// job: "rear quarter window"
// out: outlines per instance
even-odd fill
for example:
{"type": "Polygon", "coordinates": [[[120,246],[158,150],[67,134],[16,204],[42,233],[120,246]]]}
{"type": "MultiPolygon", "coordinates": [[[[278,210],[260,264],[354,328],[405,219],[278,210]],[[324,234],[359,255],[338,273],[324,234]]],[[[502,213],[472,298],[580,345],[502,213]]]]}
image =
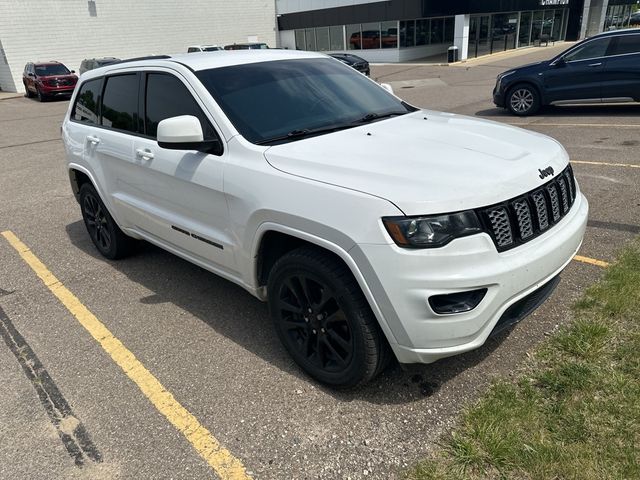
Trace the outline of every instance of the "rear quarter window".
{"type": "Polygon", "coordinates": [[[634,35],[624,35],[617,38],[613,48],[612,55],[620,55],[629,54],[640,53],[640,37],[639,33],[634,35]]]}
{"type": "Polygon", "coordinates": [[[83,83],[76,97],[76,100],[71,117],[74,120],[85,123],[95,125],[99,125],[99,98],[102,82],[102,78],[94,79],[83,83]]]}

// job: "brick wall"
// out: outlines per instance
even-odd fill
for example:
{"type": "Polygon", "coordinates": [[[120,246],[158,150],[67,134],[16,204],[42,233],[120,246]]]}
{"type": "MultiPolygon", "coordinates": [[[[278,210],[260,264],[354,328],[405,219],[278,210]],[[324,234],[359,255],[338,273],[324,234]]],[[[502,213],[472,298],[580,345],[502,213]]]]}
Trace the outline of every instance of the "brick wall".
{"type": "Polygon", "coordinates": [[[242,43],[254,38],[276,47],[275,0],[92,0],[0,0],[0,41],[9,65],[12,81],[7,78],[6,67],[3,71],[0,58],[0,89],[8,91],[22,90],[22,70],[27,61],[40,61],[59,60],[69,68],[78,71],[82,59],[107,56],[126,58],[156,54],[184,53],[189,45],[242,43]]]}

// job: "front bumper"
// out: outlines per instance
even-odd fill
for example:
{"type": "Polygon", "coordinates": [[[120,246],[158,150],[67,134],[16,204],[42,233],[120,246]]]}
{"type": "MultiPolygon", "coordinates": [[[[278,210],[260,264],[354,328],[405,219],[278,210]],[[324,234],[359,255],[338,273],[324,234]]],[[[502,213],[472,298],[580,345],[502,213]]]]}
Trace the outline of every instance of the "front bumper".
{"type": "Polygon", "coordinates": [[[42,93],[47,96],[52,96],[50,97],[59,96],[71,96],[75,88],[75,85],[66,86],[58,86],[54,87],[52,86],[48,86],[43,84],[40,88],[42,93]]]}
{"type": "Polygon", "coordinates": [[[358,245],[359,249],[370,265],[368,283],[386,325],[391,333],[390,344],[400,363],[430,363],[442,358],[462,353],[479,347],[485,342],[507,310],[554,279],[571,260],[580,247],[586,226],[588,211],[588,201],[580,192],[570,212],[548,232],[521,246],[499,253],[489,235],[481,234],[457,239],[442,248],[432,249],[405,249],[392,245],[358,245]],[[430,296],[473,290],[486,287],[487,294],[475,309],[464,313],[441,315],[431,309],[428,300],[430,296]]]}
{"type": "Polygon", "coordinates": [[[506,108],[506,98],[505,91],[501,89],[497,84],[494,88],[493,93],[493,101],[496,106],[500,108],[506,108]]]}

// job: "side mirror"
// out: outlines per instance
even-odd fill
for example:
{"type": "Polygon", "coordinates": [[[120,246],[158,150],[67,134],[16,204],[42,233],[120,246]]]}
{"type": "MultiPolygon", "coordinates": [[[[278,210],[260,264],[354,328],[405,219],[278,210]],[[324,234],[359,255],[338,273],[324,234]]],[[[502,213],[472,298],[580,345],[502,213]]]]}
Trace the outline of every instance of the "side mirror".
{"type": "Polygon", "coordinates": [[[394,94],[394,93],[393,89],[391,85],[387,83],[381,83],[380,86],[389,92],[389,93],[394,94]]]}
{"type": "Polygon", "coordinates": [[[75,70],[71,70],[71,73],[74,74],[75,72],[75,70]]]}
{"type": "Polygon", "coordinates": [[[564,57],[559,57],[558,59],[554,61],[553,65],[557,68],[565,67],[567,63],[564,57]]]}
{"type": "Polygon", "coordinates": [[[35,77],[35,73],[31,72],[29,72],[28,75],[30,77],[35,77]]]}
{"type": "Polygon", "coordinates": [[[157,143],[161,148],[177,150],[194,150],[206,153],[218,154],[222,153],[221,142],[217,140],[204,141],[202,127],[199,120],[194,116],[188,115],[184,115],[165,119],[159,122],[157,130],[157,143]]]}

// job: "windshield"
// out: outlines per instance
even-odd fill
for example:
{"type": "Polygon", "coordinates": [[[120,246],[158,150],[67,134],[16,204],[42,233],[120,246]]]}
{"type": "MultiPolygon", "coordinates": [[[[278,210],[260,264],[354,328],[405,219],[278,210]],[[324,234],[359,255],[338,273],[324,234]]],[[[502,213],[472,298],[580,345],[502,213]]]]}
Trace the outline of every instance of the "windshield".
{"type": "Polygon", "coordinates": [[[281,142],[283,137],[290,137],[283,141],[292,141],[303,137],[300,132],[310,133],[333,129],[348,128],[391,115],[406,114],[414,109],[380,87],[355,70],[330,58],[314,58],[263,62],[218,68],[197,72],[197,76],[211,94],[240,133],[252,143],[267,143],[271,140],[281,142]]]}
{"type": "Polygon", "coordinates": [[[221,48],[216,46],[212,46],[214,47],[205,47],[204,46],[203,51],[209,52],[212,51],[216,51],[221,50],[221,48]]]}
{"type": "Polygon", "coordinates": [[[35,67],[36,76],[68,75],[70,72],[64,65],[58,64],[52,64],[50,65],[43,65],[35,67]]]}

